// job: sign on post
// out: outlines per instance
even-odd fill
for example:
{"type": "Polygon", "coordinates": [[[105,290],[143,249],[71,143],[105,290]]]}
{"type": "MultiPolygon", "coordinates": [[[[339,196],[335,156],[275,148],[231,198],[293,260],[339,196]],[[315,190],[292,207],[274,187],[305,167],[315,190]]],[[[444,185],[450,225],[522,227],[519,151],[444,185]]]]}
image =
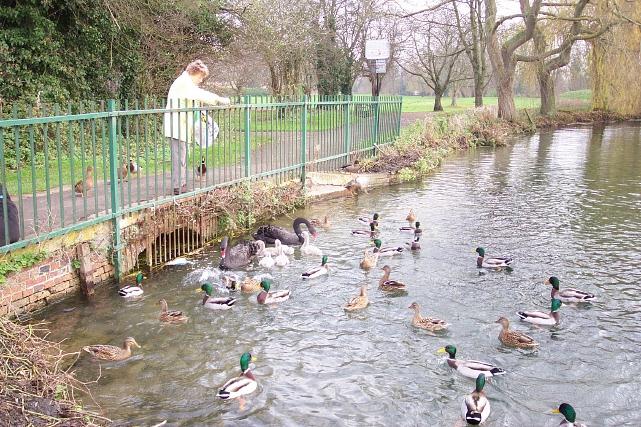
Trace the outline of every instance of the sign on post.
{"type": "Polygon", "coordinates": [[[372,39],[366,40],[365,49],[365,55],[366,59],[371,60],[384,60],[389,58],[390,54],[390,45],[389,40],[385,39],[372,39]]]}

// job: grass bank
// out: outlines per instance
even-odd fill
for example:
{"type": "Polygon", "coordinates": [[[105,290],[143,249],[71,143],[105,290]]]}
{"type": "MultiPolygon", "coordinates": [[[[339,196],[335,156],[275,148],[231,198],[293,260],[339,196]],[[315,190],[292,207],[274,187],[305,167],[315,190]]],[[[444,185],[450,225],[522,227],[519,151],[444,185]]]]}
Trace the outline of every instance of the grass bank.
{"type": "Polygon", "coordinates": [[[555,116],[541,116],[534,112],[529,112],[525,109],[520,111],[520,120],[512,122],[497,118],[496,109],[490,106],[477,109],[469,109],[460,113],[436,115],[428,115],[403,129],[401,134],[393,144],[381,147],[375,157],[360,161],[360,172],[385,172],[397,174],[400,181],[410,181],[415,180],[431,172],[453,151],[480,146],[498,146],[506,144],[508,137],[515,135],[534,132],[539,129],[553,128],[594,123],[610,123],[638,118],[605,111],[559,111],[555,116]]]}

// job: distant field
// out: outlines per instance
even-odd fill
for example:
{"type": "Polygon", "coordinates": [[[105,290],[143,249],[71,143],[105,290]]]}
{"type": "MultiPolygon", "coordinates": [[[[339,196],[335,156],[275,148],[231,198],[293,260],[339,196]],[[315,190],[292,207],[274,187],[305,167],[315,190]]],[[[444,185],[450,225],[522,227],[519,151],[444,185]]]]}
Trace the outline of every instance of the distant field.
{"type": "MultiPolygon", "coordinates": [[[[434,96],[404,96],[402,111],[406,113],[419,112],[428,112],[433,111],[434,96]]],[[[457,107],[450,107],[451,98],[445,96],[442,100],[442,104],[445,112],[451,112],[460,111],[469,108],[474,107],[474,97],[457,98],[457,107]]],[[[563,93],[559,97],[564,101],[574,101],[578,103],[589,103],[591,95],[591,90],[576,91],[563,93]]],[[[537,108],[541,105],[539,98],[521,97],[515,97],[516,109],[531,108],[537,108]]],[[[497,105],[497,97],[484,97],[484,105],[497,105]]]]}

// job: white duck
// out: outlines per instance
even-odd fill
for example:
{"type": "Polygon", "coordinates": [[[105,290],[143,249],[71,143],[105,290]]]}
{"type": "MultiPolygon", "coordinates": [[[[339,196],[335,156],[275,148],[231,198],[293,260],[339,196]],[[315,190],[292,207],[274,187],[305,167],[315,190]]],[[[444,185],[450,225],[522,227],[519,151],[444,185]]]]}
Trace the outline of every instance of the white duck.
{"type": "Polygon", "coordinates": [[[262,267],[267,268],[271,268],[275,265],[275,261],[272,257],[270,253],[266,253],[264,257],[259,261],[259,265],[262,267]]]}
{"type": "Polygon", "coordinates": [[[282,245],[277,245],[277,247],[279,251],[277,255],[274,259],[275,263],[275,265],[279,267],[283,267],[289,264],[290,261],[287,255],[284,254],[283,247],[282,245]]]}
{"type": "Polygon", "coordinates": [[[303,231],[303,237],[304,241],[300,249],[303,255],[316,256],[322,256],[323,254],[322,250],[316,246],[312,245],[310,242],[310,235],[308,231],[303,231]]]}
{"type": "Polygon", "coordinates": [[[286,255],[293,255],[294,253],[294,248],[290,246],[284,245],[283,245],[279,239],[276,239],[274,243],[274,247],[263,248],[263,254],[267,254],[268,253],[272,255],[272,256],[276,256],[280,253],[281,247],[283,252],[286,255]]]}

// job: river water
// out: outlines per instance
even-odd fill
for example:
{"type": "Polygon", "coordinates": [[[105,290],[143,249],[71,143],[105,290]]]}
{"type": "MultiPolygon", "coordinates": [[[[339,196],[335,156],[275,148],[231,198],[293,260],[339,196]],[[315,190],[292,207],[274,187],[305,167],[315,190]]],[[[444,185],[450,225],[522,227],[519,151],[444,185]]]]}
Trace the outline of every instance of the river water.
{"type": "MultiPolygon", "coordinates": [[[[145,295],[137,301],[123,301],[111,287],[102,288],[92,304],[70,299],[38,315],[53,324],[52,339],[66,339],[63,346],[71,352],[91,343],[120,344],[126,336],[133,336],[144,347],[127,361],[102,364],[101,378],[89,387],[104,413],[120,425],[152,425],[167,419],[167,425],[402,426],[451,426],[460,423],[460,402],[474,388],[473,381],[454,373],[435,350],[447,344],[457,345],[459,358],[487,360],[505,368],[507,375],[490,380],[485,388],[493,409],[486,426],[557,426],[562,417],[549,413],[562,402],[572,403],[580,420],[592,426],[641,425],[641,360],[641,258],[641,127],[633,123],[602,127],[577,127],[521,137],[507,147],[472,151],[452,156],[437,173],[420,183],[374,190],[355,199],[320,202],[296,214],[318,218],[329,212],[333,225],[315,241],[330,257],[331,275],[304,282],[298,277],[303,270],[319,262],[296,253],[289,267],[272,270],[274,289],[292,289],[291,299],[275,307],[258,306],[255,297],[242,294],[233,309],[219,313],[202,308],[196,289],[203,280],[217,281],[218,250],[209,249],[194,258],[195,265],[168,269],[144,282],[145,295]],[[410,207],[417,212],[423,228],[422,251],[387,259],[394,277],[407,283],[407,294],[390,296],[377,289],[380,268],[366,274],[357,267],[367,240],[351,237],[350,230],[362,227],[355,218],[380,212],[383,244],[403,244],[411,238],[398,232],[410,207]],[[597,294],[598,302],[585,306],[563,305],[560,325],[551,329],[520,323],[515,311],[525,309],[548,310],[550,289],[542,283],[551,275],[559,276],[562,284],[597,294]],[[243,402],[217,400],[216,391],[228,378],[239,374],[239,356],[246,350],[258,358],[253,371],[260,387],[243,402]],[[497,338],[501,326],[494,323],[500,315],[509,318],[513,328],[525,331],[541,343],[537,351],[502,348],[497,338]],[[416,300],[425,314],[445,319],[451,324],[448,332],[436,336],[411,327],[409,305],[416,300]],[[515,259],[513,272],[483,272],[476,269],[474,248],[484,246],[489,254],[511,254],[515,259]],[[159,298],[192,317],[187,325],[163,326],[157,321],[159,298]],[[361,312],[346,314],[341,307],[364,283],[369,283],[371,305],[361,312]]],[[[99,366],[84,355],[76,365],[79,379],[96,379],[99,366]]],[[[283,226],[292,222],[290,217],[275,221],[283,226]]],[[[257,275],[257,266],[248,271],[257,275]]]]}

